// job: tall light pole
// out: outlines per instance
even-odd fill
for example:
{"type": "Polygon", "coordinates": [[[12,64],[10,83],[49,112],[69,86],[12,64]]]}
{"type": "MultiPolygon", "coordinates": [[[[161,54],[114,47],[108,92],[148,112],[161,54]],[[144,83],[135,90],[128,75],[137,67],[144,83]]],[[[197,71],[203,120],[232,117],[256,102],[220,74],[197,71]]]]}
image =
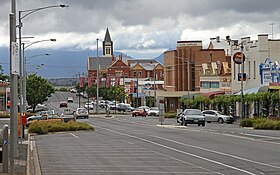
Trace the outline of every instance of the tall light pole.
{"type": "Polygon", "coordinates": [[[23,106],[24,106],[23,103],[23,81],[22,77],[23,67],[22,50],[21,49],[22,44],[21,37],[22,39],[21,32],[23,25],[22,20],[29,15],[41,10],[52,8],[58,8],[70,7],[67,5],[62,4],[60,5],[56,5],[48,6],[32,9],[24,10],[20,10],[18,14],[18,20],[19,40],[19,65],[20,71],[19,69],[20,75],[20,106],[19,110],[20,114],[20,122],[22,123],[23,106]],[[25,13],[23,16],[21,15],[24,13],[25,13]]]}
{"type": "Polygon", "coordinates": [[[96,102],[96,114],[98,114],[99,100],[99,64],[98,49],[98,43],[99,39],[96,39],[97,45],[97,74],[96,75],[97,79],[96,77],[97,83],[97,94],[96,97],[97,95],[96,102]]]}
{"type": "MultiPolygon", "coordinates": [[[[48,39],[44,40],[41,40],[29,43],[25,45],[25,43],[22,43],[23,57],[23,74],[24,75],[20,75],[21,81],[24,81],[22,82],[23,88],[22,87],[23,91],[22,94],[23,96],[23,112],[26,112],[26,108],[25,104],[26,100],[26,60],[27,62],[25,55],[25,49],[26,49],[31,46],[37,43],[49,41],[55,42],[57,40],[55,39],[48,39]],[[23,79],[22,77],[23,76],[23,79]]],[[[31,57],[27,58],[30,59],[38,56],[49,55],[51,54],[38,54],[40,55],[35,55],[31,57]]]]}
{"type": "Polygon", "coordinates": [[[10,175],[14,175],[14,161],[17,143],[17,115],[18,111],[17,106],[18,102],[17,101],[17,79],[18,73],[15,69],[18,67],[13,65],[17,65],[18,59],[17,47],[16,38],[16,4],[15,0],[11,0],[11,12],[9,15],[9,19],[10,27],[9,25],[10,33],[10,86],[11,84],[10,89],[11,94],[10,101],[10,151],[9,149],[10,157],[10,175]]]}

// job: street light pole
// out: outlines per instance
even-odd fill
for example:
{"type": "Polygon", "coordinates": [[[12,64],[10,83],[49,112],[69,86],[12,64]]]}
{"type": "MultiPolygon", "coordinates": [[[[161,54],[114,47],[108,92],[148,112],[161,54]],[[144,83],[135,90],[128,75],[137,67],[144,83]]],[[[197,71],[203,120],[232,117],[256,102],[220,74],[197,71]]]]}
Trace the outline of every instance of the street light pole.
{"type": "MultiPolygon", "coordinates": [[[[244,106],[245,108],[244,103],[244,95],[243,91],[244,87],[243,80],[244,82],[243,78],[244,80],[244,63],[245,59],[244,62],[242,59],[241,68],[241,72],[242,76],[241,81],[241,118],[244,119],[245,117],[245,111],[244,106]]],[[[243,43],[241,43],[241,52],[243,55],[243,47],[244,49],[243,43]]]]}
{"type": "MultiPolygon", "coordinates": [[[[26,73],[26,60],[27,62],[25,55],[25,49],[26,49],[34,44],[42,42],[49,41],[55,42],[57,40],[55,39],[49,39],[47,40],[41,40],[30,43],[26,45],[24,44],[26,43],[22,43],[22,48],[23,46],[22,50],[23,50],[22,54],[24,55],[22,55],[23,61],[23,84],[22,82],[23,86],[23,112],[26,112],[26,104],[25,106],[26,98],[26,76],[27,78],[26,73]]],[[[36,57],[37,57],[36,55],[29,58],[30,59],[36,57]]],[[[43,54],[46,55],[51,55],[49,54],[43,54]]],[[[42,55],[37,55],[40,56],[42,55]]]]}
{"type": "Polygon", "coordinates": [[[98,49],[98,43],[99,39],[96,39],[97,45],[97,71],[96,78],[97,84],[96,82],[97,86],[97,94],[96,97],[97,95],[96,100],[96,114],[98,114],[99,100],[99,64],[98,49]]]}

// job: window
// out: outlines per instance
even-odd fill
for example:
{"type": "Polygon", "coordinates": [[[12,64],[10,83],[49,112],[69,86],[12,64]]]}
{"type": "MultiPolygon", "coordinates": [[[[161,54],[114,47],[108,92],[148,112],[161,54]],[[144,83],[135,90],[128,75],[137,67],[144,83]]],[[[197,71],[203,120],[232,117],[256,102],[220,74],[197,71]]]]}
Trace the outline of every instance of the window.
{"type": "Polygon", "coordinates": [[[163,76],[163,72],[161,70],[160,72],[160,78],[164,77],[163,76]]]}
{"type": "Polygon", "coordinates": [[[210,82],[210,88],[219,88],[219,82],[210,82]]]}
{"type": "Polygon", "coordinates": [[[256,62],[254,60],[254,79],[256,79],[256,62]]]}
{"type": "Polygon", "coordinates": [[[150,72],[147,72],[147,77],[150,77],[150,72]]]}
{"type": "Polygon", "coordinates": [[[210,86],[209,82],[203,81],[201,83],[201,87],[204,88],[210,88],[210,86]]]}
{"type": "Polygon", "coordinates": [[[110,52],[110,48],[106,48],[106,54],[112,54],[110,52]]]}
{"type": "Polygon", "coordinates": [[[250,71],[251,73],[251,68],[250,61],[248,61],[248,79],[250,79],[251,75],[251,74],[250,71]]]}
{"type": "Polygon", "coordinates": [[[142,71],[139,71],[139,77],[142,77],[142,71]]]}
{"type": "Polygon", "coordinates": [[[133,73],[135,78],[137,76],[137,72],[135,71],[133,73]]]}
{"type": "Polygon", "coordinates": [[[233,73],[234,77],[232,78],[236,79],[236,64],[233,64],[233,70],[234,68],[233,73]]]}

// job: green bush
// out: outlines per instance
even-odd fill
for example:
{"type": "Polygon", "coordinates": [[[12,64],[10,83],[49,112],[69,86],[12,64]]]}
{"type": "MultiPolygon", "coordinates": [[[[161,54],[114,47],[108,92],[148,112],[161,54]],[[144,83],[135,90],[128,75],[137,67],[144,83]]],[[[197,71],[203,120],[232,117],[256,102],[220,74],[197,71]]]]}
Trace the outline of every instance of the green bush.
{"type": "Polygon", "coordinates": [[[240,126],[245,127],[253,127],[253,124],[255,120],[254,118],[245,118],[247,119],[243,119],[240,123],[240,126]]]}
{"type": "Polygon", "coordinates": [[[88,130],[94,130],[94,128],[90,125],[86,123],[73,121],[70,121],[66,123],[62,121],[35,121],[31,123],[28,129],[28,133],[47,134],[48,132],[52,132],[69,131],[88,130]]]}
{"type": "Polygon", "coordinates": [[[169,113],[165,113],[164,116],[166,118],[175,118],[176,117],[176,113],[174,112],[167,112],[169,113]]]}
{"type": "Polygon", "coordinates": [[[247,118],[245,119],[240,122],[240,126],[245,127],[253,127],[255,129],[261,129],[276,130],[280,130],[280,121],[278,120],[273,120],[265,118],[247,118]]]}
{"type": "Polygon", "coordinates": [[[0,116],[0,118],[10,118],[10,114],[6,113],[1,113],[0,116]]]}

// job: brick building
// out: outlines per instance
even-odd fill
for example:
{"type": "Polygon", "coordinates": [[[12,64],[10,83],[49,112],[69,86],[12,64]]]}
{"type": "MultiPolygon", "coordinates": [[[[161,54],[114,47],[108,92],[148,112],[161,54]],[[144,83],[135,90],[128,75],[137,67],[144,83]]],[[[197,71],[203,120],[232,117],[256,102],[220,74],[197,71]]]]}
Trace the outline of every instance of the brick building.
{"type": "Polygon", "coordinates": [[[164,86],[166,91],[182,91],[181,96],[176,96],[175,92],[173,97],[169,96],[168,98],[165,98],[166,107],[166,111],[173,110],[179,108],[178,99],[183,96],[190,98],[200,93],[201,87],[201,80],[202,64],[205,63],[214,66],[214,64],[225,62],[230,63],[230,58],[225,55],[224,49],[210,49],[212,48],[204,49],[202,47],[202,41],[178,41],[176,50],[168,51],[164,53],[164,78],[165,82],[164,86]],[[172,108],[169,109],[170,105],[172,108]]]}

